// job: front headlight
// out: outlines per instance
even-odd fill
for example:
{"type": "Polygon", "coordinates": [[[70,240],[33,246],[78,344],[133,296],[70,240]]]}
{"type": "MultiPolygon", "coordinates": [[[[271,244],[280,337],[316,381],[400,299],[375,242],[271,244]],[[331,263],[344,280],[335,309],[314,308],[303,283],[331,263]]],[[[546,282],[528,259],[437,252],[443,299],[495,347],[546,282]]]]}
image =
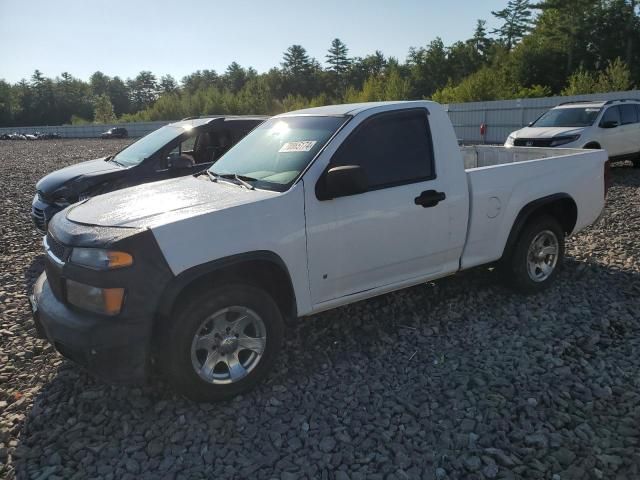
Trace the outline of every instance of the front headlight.
{"type": "Polygon", "coordinates": [[[124,288],[100,288],[67,279],[66,283],[67,301],[71,304],[79,308],[101,314],[113,316],[121,312],[124,296],[124,288]]]}
{"type": "Polygon", "coordinates": [[[119,268],[127,267],[133,264],[133,258],[129,253],[93,248],[73,248],[70,259],[71,263],[81,266],[97,270],[109,270],[119,268]]]}
{"type": "Polygon", "coordinates": [[[505,146],[514,146],[515,137],[513,135],[509,135],[505,143],[505,146]]]}
{"type": "Polygon", "coordinates": [[[575,135],[563,136],[553,137],[550,146],[554,147],[570,143],[575,141],[579,139],[581,135],[577,134],[575,135]]]}

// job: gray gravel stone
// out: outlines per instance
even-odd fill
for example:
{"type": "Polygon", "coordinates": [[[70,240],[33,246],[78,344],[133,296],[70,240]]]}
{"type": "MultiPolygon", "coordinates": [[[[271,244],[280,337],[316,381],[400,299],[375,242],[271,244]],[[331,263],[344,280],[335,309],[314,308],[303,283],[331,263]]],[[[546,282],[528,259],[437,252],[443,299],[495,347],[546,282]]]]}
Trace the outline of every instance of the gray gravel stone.
{"type": "Polygon", "coordinates": [[[479,470],[482,464],[480,458],[476,456],[471,456],[464,459],[464,464],[466,468],[470,471],[475,471],[479,470]]]}
{"type": "Polygon", "coordinates": [[[324,437],[320,442],[319,446],[322,451],[326,453],[332,452],[335,447],[336,443],[336,442],[334,438],[332,437],[324,437]]]}

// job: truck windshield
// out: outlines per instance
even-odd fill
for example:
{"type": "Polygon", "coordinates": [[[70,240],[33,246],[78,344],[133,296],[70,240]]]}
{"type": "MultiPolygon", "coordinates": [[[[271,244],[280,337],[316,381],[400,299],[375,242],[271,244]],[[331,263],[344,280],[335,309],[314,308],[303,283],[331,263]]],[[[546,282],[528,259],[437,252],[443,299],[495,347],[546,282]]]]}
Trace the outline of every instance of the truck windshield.
{"type": "Polygon", "coordinates": [[[114,156],[111,160],[124,166],[129,167],[137,165],[161,149],[170,142],[186,132],[184,127],[164,126],[150,133],[124,149],[114,156]]]}
{"type": "Polygon", "coordinates": [[[550,110],[540,117],[532,126],[535,127],[584,127],[593,125],[601,109],[597,107],[586,107],[581,108],[560,108],[550,110]]]}
{"type": "Polygon", "coordinates": [[[251,183],[255,187],[285,192],[298,176],[338,129],[347,121],[349,117],[313,116],[294,116],[288,117],[273,118],[260,125],[225,154],[209,171],[216,176],[231,176],[236,175],[251,183]]]}

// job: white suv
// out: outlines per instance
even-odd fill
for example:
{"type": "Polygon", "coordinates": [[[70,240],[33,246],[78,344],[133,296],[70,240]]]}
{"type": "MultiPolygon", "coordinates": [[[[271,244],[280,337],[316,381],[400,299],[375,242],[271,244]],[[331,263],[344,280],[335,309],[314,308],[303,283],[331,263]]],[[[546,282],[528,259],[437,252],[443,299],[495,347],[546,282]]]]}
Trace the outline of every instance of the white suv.
{"type": "Polygon", "coordinates": [[[640,100],[612,100],[610,101],[586,101],[565,103],[551,109],[524,128],[511,133],[505,143],[506,147],[518,146],[533,147],[595,148],[601,148],[607,151],[611,160],[631,159],[636,167],[640,167],[640,100]]]}

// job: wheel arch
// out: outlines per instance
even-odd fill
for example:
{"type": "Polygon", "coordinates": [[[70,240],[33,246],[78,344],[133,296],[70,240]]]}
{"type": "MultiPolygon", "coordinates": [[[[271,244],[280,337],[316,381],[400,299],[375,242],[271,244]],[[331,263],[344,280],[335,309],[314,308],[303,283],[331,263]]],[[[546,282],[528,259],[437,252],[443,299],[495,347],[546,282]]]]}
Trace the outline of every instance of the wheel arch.
{"type": "Polygon", "coordinates": [[[582,148],[587,149],[602,149],[602,148],[599,142],[595,141],[592,141],[588,143],[582,148]]]}
{"type": "Polygon", "coordinates": [[[163,292],[157,312],[159,320],[156,324],[168,321],[171,317],[174,310],[191,295],[219,285],[233,282],[246,283],[263,289],[273,297],[285,319],[297,319],[297,306],[295,292],[289,271],[281,257],[271,251],[261,250],[234,255],[195,266],[182,272],[171,280],[163,292]]]}
{"type": "Polygon", "coordinates": [[[557,219],[566,235],[569,235],[575,227],[577,220],[577,206],[575,201],[568,193],[557,193],[533,201],[524,206],[517,215],[508,237],[503,253],[502,258],[506,257],[512,251],[517,240],[526,224],[532,219],[541,215],[550,215],[557,219]]]}

